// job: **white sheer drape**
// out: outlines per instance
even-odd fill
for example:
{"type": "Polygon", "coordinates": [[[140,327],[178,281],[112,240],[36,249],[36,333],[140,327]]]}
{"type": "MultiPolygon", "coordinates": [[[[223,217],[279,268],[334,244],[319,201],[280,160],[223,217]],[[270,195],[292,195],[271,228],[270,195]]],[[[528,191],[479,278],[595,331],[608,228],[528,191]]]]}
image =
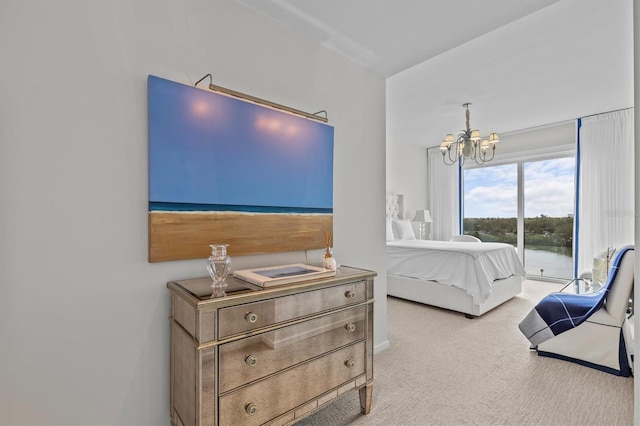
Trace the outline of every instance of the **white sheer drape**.
{"type": "Polygon", "coordinates": [[[578,216],[579,221],[578,238],[578,274],[591,270],[594,257],[610,247],[618,249],[634,242],[634,155],[633,108],[594,116],[583,118],[579,136],[580,150],[578,216]]]}
{"type": "Polygon", "coordinates": [[[459,212],[458,181],[458,166],[454,165],[448,166],[443,163],[441,152],[436,148],[427,149],[428,177],[428,205],[432,216],[431,231],[432,239],[446,241],[453,235],[458,234],[459,212]]]}

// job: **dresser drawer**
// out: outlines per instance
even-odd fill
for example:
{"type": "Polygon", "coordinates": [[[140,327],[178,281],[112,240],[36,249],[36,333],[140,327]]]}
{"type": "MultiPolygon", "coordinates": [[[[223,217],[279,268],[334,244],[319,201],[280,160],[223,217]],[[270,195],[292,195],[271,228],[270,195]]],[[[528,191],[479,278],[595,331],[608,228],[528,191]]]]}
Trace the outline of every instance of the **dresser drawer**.
{"type": "Polygon", "coordinates": [[[335,388],[364,373],[365,369],[365,342],[360,342],[276,375],[270,378],[230,393],[220,398],[220,425],[258,425],[266,422],[282,414],[318,397],[329,390],[335,388]]]}
{"type": "Polygon", "coordinates": [[[340,307],[347,306],[351,304],[364,302],[366,298],[365,281],[361,281],[344,285],[290,295],[253,303],[246,304],[220,309],[219,314],[219,335],[220,339],[236,334],[245,332],[300,317],[313,314],[340,307]]]}
{"type": "Polygon", "coordinates": [[[322,354],[365,338],[365,319],[366,307],[362,306],[339,312],[256,336],[221,345],[219,349],[220,365],[220,392],[224,393],[239,386],[269,375],[287,367],[297,364],[322,354]]]}

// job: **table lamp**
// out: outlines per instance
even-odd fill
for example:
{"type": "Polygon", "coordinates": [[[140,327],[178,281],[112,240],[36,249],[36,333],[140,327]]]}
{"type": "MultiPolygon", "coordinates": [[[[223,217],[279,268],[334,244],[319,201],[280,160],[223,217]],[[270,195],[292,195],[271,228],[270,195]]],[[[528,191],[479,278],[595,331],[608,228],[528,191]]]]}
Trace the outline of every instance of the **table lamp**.
{"type": "Polygon", "coordinates": [[[430,215],[429,210],[417,210],[411,222],[418,222],[418,239],[427,239],[428,234],[426,232],[426,223],[432,223],[433,221],[430,215]]]}

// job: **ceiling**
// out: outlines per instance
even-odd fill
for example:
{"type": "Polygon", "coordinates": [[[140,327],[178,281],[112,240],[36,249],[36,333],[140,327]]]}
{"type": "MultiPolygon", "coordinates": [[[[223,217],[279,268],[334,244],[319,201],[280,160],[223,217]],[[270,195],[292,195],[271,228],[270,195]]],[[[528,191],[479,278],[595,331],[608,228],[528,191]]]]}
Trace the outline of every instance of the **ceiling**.
{"type": "Polygon", "coordinates": [[[428,146],[436,146],[446,133],[456,133],[464,127],[463,103],[471,102],[471,127],[480,129],[483,135],[493,131],[504,133],[568,120],[587,115],[633,106],[633,39],[632,0],[481,0],[236,0],[305,35],[387,80],[387,137],[390,141],[428,146]]]}
{"type": "Polygon", "coordinates": [[[401,0],[239,0],[239,1],[304,34],[385,78],[418,64],[504,25],[514,21],[560,0],[401,0]]]}

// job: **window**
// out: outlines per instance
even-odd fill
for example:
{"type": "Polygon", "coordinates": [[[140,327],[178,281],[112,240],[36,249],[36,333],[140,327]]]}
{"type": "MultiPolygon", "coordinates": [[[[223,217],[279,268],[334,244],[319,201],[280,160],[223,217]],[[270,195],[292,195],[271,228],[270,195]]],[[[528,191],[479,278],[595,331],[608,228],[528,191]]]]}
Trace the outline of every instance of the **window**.
{"type": "Polygon", "coordinates": [[[505,165],[493,166],[464,170],[464,213],[463,230],[465,234],[470,234],[486,242],[503,242],[517,246],[517,214],[518,210],[517,185],[517,164],[507,164],[505,165]]]}
{"type": "Polygon", "coordinates": [[[537,159],[523,159],[505,164],[463,169],[463,232],[477,237],[484,241],[504,242],[515,246],[523,260],[528,277],[568,279],[573,276],[573,258],[572,254],[573,230],[575,157],[537,159]]]}
{"type": "Polygon", "coordinates": [[[573,238],[574,182],[575,159],[573,157],[529,162],[524,163],[524,261],[525,269],[528,275],[556,278],[571,278],[573,274],[573,263],[572,248],[573,238]]]}

